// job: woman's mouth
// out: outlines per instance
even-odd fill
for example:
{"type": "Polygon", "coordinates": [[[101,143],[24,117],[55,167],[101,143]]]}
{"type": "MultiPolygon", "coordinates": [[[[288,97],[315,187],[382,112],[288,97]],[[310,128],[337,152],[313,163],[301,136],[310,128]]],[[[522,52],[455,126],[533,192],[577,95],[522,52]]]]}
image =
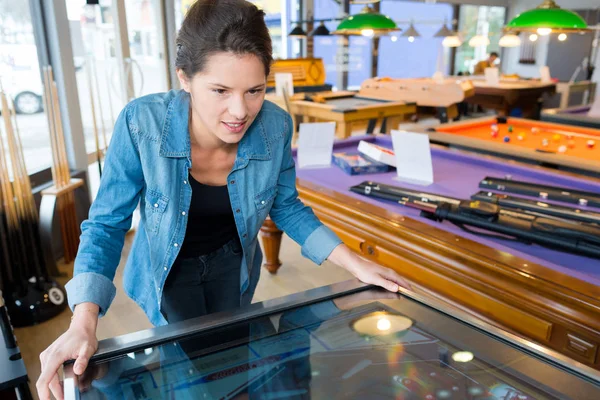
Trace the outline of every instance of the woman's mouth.
{"type": "Polygon", "coordinates": [[[245,126],[247,121],[232,123],[234,122],[226,122],[222,121],[222,123],[230,132],[235,133],[241,133],[243,130],[245,126]]]}

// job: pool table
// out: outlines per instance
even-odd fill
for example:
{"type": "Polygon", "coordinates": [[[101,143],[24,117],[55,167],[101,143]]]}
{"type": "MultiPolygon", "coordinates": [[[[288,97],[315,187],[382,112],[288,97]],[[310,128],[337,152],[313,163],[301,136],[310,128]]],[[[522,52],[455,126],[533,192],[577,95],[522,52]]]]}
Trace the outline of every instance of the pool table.
{"type": "MultiPolygon", "coordinates": [[[[447,222],[440,223],[421,217],[418,210],[351,192],[348,188],[366,180],[465,199],[479,191],[478,184],[485,176],[502,177],[509,175],[514,179],[600,193],[600,180],[593,178],[444,147],[431,145],[435,184],[425,187],[397,181],[395,172],[350,176],[336,166],[313,169],[297,169],[297,186],[301,200],[313,209],[319,218],[337,233],[349,247],[363,256],[401,272],[407,279],[487,320],[525,336],[596,368],[600,368],[600,260],[521,242],[473,234],[447,222]]],[[[278,256],[281,233],[271,221],[267,220],[262,230],[267,270],[275,273],[280,265],[278,256]]],[[[361,136],[337,142],[333,151],[355,152],[361,136]]],[[[361,137],[384,147],[391,148],[391,137],[384,135],[361,137]]]]}
{"type": "Polygon", "coordinates": [[[378,120],[382,127],[380,131],[384,134],[383,121],[387,120],[386,126],[396,126],[416,113],[416,104],[402,101],[393,101],[361,96],[353,92],[343,91],[339,92],[323,92],[307,94],[300,94],[290,99],[290,113],[295,115],[298,123],[307,122],[336,121],[336,136],[340,138],[348,138],[357,124],[363,125],[368,124],[367,132],[371,134],[378,120]]]}
{"type": "Polygon", "coordinates": [[[518,399],[522,400],[567,398],[584,400],[600,398],[600,373],[554,352],[470,317],[456,308],[421,293],[405,291],[401,294],[390,293],[352,280],[252,305],[238,310],[210,315],[101,341],[97,352],[90,361],[85,376],[74,375],[72,361],[63,365],[64,398],[68,400],[83,399],[426,399],[518,399]]]}
{"type": "Polygon", "coordinates": [[[541,120],[544,121],[576,126],[591,128],[598,130],[600,129],[600,115],[588,115],[592,106],[590,105],[585,105],[583,106],[577,106],[565,108],[558,108],[543,110],[541,116],[541,120]]]}
{"type": "Polygon", "coordinates": [[[538,81],[518,80],[513,81],[511,80],[502,81],[497,85],[490,85],[484,80],[467,77],[472,80],[475,90],[474,95],[465,99],[467,103],[479,105],[484,108],[494,109],[501,116],[508,116],[514,108],[521,108],[523,117],[532,117],[536,118],[539,114],[538,100],[545,94],[554,94],[556,90],[556,85],[552,83],[542,83],[538,81]]]}
{"type": "Polygon", "coordinates": [[[474,119],[440,125],[427,131],[432,142],[436,143],[456,146],[517,159],[527,160],[600,176],[600,131],[596,129],[516,118],[490,117],[474,119]]]}

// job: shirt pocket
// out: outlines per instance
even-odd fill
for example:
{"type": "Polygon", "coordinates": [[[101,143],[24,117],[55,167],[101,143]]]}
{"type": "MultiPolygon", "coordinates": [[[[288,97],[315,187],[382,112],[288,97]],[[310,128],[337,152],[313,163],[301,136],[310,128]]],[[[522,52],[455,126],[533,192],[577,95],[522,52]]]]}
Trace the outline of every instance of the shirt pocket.
{"type": "Polygon", "coordinates": [[[259,220],[264,220],[269,212],[273,204],[275,198],[277,194],[278,190],[277,186],[273,186],[257,194],[254,199],[257,213],[259,220]]]}
{"type": "Polygon", "coordinates": [[[160,192],[150,189],[146,193],[146,229],[154,234],[157,234],[159,230],[162,218],[166,210],[169,200],[169,198],[163,195],[160,192]]]}

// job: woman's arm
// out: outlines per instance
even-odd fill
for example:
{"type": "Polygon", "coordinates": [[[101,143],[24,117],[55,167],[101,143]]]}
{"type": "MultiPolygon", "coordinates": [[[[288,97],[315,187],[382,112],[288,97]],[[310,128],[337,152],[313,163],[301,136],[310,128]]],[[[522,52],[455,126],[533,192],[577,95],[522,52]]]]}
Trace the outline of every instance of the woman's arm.
{"type": "Polygon", "coordinates": [[[292,118],[288,116],[286,120],[286,133],[283,158],[278,181],[278,193],[269,214],[273,222],[291,238],[302,246],[302,254],[316,263],[320,265],[324,260],[328,259],[339,266],[346,269],[363,282],[377,285],[396,293],[399,285],[409,288],[409,284],[395,271],[378,265],[359,256],[350,250],[339,238],[335,233],[321,223],[310,207],[306,206],[300,201],[296,187],[296,181],[295,166],[291,150],[292,128],[292,118]]]}
{"type": "Polygon", "coordinates": [[[135,104],[129,104],[120,114],[115,125],[114,132],[105,160],[103,173],[98,194],[90,210],[88,219],[82,223],[79,249],[75,262],[73,278],[66,285],[70,308],[74,309],[77,304],[89,302],[99,305],[99,315],[102,316],[108,309],[116,293],[116,289],[112,281],[119,263],[126,233],[131,228],[132,214],[138,203],[144,183],[141,163],[136,140],[137,127],[132,123],[132,115],[135,109],[135,104]]]}
{"type": "Polygon", "coordinates": [[[143,185],[143,175],[136,143],[131,134],[131,128],[136,129],[130,122],[132,105],[128,105],[121,113],[116,123],[112,140],[106,156],[99,192],[90,210],[89,217],[82,225],[82,231],[78,253],[75,261],[74,276],[66,285],[69,303],[74,312],[70,327],[40,355],[42,371],[36,384],[40,400],[50,399],[50,390],[57,399],[63,399],[63,393],[57,372],[64,361],[75,359],[74,372],[80,376],[87,367],[89,360],[96,350],[98,345],[96,334],[98,318],[106,312],[115,295],[116,290],[112,281],[121,256],[125,235],[130,228],[133,211],[137,205],[143,185]]]}

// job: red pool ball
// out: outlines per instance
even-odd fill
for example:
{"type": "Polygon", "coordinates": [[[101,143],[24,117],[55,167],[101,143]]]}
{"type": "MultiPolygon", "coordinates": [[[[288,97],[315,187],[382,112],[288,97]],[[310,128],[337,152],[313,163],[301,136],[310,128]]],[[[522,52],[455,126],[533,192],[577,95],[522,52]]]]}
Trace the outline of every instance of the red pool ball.
{"type": "Polygon", "coordinates": [[[587,147],[591,149],[592,147],[593,149],[595,145],[595,141],[593,140],[588,140],[586,144],[587,147]]]}
{"type": "Polygon", "coordinates": [[[496,138],[498,135],[498,131],[492,130],[490,134],[492,138],[496,138]]]}

